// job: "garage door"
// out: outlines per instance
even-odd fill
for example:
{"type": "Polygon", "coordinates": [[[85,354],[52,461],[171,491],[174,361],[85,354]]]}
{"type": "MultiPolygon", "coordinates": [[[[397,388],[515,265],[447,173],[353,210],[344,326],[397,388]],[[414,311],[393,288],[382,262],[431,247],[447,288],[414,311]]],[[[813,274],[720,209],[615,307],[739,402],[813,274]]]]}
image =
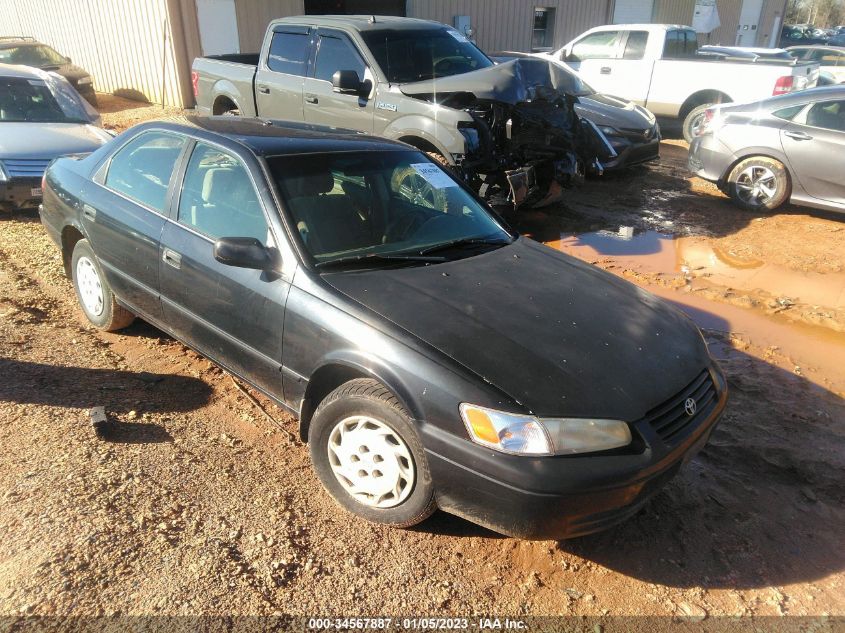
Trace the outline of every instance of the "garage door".
{"type": "Polygon", "coordinates": [[[652,21],[653,6],[653,0],[616,0],[615,5],[613,23],[618,24],[649,23],[652,21]]]}

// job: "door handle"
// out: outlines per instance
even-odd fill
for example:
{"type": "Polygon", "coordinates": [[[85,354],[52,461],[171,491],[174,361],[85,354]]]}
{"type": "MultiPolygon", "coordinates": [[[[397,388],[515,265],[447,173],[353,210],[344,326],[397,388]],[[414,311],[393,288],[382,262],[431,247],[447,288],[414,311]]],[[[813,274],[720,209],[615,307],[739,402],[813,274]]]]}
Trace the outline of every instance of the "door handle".
{"type": "Polygon", "coordinates": [[[786,131],[788,132],[784,132],[784,135],[795,140],[802,141],[808,140],[812,140],[814,138],[806,133],[800,132],[792,132],[786,131]]]}
{"type": "Polygon", "coordinates": [[[318,98],[316,95],[312,94],[306,94],[305,99],[306,102],[312,104],[317,104],[318,102],[318,98]]]}
{"type": "Polygon", "coordinates": [[[604,75],[608,75],[611,74],[611,68],[606,66],[600,68],[600,74],[604,75]]]}
{"type": "Polygon", "coordinates": [[[258,92],[264,94],[270,94],[270,89],[268,86],[260,85],[257,88],[258,92]]]}
{"type": "Polygon", "coordinates": [[[82,213],[85,218],[92,222],[96,222],[96,209],[91,206],[87,204],[82,204],[82,213]]]}
{"type": "Polygon", "coordinates": [[[181,255],[172,250],[166,247],[163,251],[162,258],[165,263],[176,269],[180,269],[181,265],[181,255]]]}

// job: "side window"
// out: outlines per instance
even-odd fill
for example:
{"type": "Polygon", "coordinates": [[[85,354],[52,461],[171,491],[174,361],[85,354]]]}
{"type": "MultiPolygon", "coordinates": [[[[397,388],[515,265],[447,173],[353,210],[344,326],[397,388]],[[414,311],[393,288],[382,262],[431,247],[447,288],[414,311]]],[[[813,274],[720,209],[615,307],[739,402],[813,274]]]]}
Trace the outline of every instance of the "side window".
{"type": "Polygon", "coordinates": [[[630,60],[640,60],[644,58],[648,36],[648,32],[644,31],[632,31],[629,32],[623,56],[623,59],[630,60]]]}
{"type": "Polygon", "coordinates": [[[156,132],[147,132],[130,141],[115,154],[111,161],[105,181],[107,187],[123,194],[159,212],[164,214],[167,190],[174,171],[175,165],[184,145],[184,139],[176,135],[156,132]]]}
{"type": "Polygon", "coordinates": [[[287,74],[304,76],[307,57],[309,49],[309,35],[304,33],[276,32],[273,36],[267,61],[268,68],[273,71],[287,74]]]}
{"type": "Polygon", "coordinates": [[[806,117],[807,125],[832,130],[845,132],[845,101],[834,101],[830,102],[815,103],[808,112],[806,117]]]}
{"type": "Polygon", "coordinates": [[[366,65],[352,44],[344,38],[324,35],[321,37],[316,62],[314,78],[331,82],[333,74],[339,70],[353,70],[357,72],[359,79],[364,80],[366,65]]]}
{"type": "Polygon", "coordinates": [[[806,104],[802,104],[783,108],[772,112],[773,115],[779,118],[791,121],[797,114],[803,110],[806,104]]]}
{"type": "Polygon", "coordinates": [[[607,59],[616,57],[616,48],[619,31],[603,31],[588,35],[574,44],[571,53],[571,57],[576,61],[581,61],[591,59],[607,59]]]}
{"type": "Polygon", "coordinates": [[[268,245],[268,226],[257,195],[247,170],[238,159],[220,149],[198,142],[193,151],[184,177],[177,218],[179,223],[192,228],[214,239],[225,237],[254,237],[263,244],[268,245]]]}
{"type": "Polygon", "coordinates": [[[687,59],[695,57],[698,47],[697,36],[695,32],[690,30],[672,30],[666,32],[666,37],[663,56],[664,59],[687,59]]]}

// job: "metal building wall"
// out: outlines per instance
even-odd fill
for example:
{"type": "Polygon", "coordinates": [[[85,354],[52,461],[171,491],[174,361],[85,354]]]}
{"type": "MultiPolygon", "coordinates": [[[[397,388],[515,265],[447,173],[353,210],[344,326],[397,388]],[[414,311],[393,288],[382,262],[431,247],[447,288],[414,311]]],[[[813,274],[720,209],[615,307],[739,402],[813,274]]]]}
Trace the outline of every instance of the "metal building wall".
{"type": "Polygon", "coordinates": [[[236,13],[241,51],[245,53],[254,53],[259,51],[269,22],[274,19],[284,17],[304,14],[304,0],[236,0],[236,13]]]}
{"type": "Polygon", "coordinates": [[[556,8],[554,38],[555,46],[561,46],[585,30],[594,26],[607,23],[612,5],[611,0],[407,0],[407,17],[430,19],[452,25],[455,15],[470,15],[475,40],[482,49],[488,51],[506,50],[529,51],[531,47],[534,7],[556,8]]]}
{"type": "MultiPolygon", "coordinates": [[[[700,36],[700,42],[705,43],[731,45],[735,45],[742,4],[742,0],[717,0],[717,5],[721,26],[710,34],[709,39],[706,35],[700,36]]],[[[674,23],[686,25],[691,24],[695,6],[695,0],[655,0],[654,23],[674,23]]],[[[757,46],[767,46],[774,26],[775,15],[783,16],[786,4],[786,0],[765,0],[758,29],[757,46]]]]}
{"type": "Polygon", "coordinates": [[[1,34],[28,34],[52,46],[92,74],[96,90],[124,95],[170,105],[183,105],[184,97],[174,55],[173,38],[168,17],[166,0],[0,0],[0,30],[7,31],[12,27],[15,31],[1,34]]]}

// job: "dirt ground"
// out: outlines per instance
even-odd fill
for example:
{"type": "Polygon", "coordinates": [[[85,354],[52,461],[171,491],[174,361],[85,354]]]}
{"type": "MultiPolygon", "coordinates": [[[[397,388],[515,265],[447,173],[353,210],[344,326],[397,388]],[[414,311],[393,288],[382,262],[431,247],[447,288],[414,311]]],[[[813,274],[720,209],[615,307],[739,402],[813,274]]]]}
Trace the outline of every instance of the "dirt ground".
{"type": "MultiPolygon", "coordinates": [[[[441,512],[411,531],[393,530],[365,523],[336,508],[311,471],[306,447],[288,438],[296,422],[258,397],[280,429],[216,367],[142,321],[116,335],[96,332],[84,323],[56,252],[32,211],[0,218],[0,464],[0,616],[292,614],[314,616],[365,614],[681,616],[714,621],[720,616],[845,615],[845,340],[842,298],[828,288],[845,274],[845,218],[791,208],[767,217],[737,211],[715,189],[684,172],[684,145],[667,141],[660,164],[586,183],[558,209],[523,216],[521,230],[625,277],[676,303],[703,326],[712,350],[727,372],[731,393],[728,410],[708,445],[639,515],[610,531],[570,541],[525,542],[502,537],[441,512]],[[111,421],[103,437],[95,435],[87,413],[93,406],[105,406],[111,421]]],[[[118,128],[150,114],[149,108],[127,111],[118,101],[104,102],[106,126],[118,128]]]]}

